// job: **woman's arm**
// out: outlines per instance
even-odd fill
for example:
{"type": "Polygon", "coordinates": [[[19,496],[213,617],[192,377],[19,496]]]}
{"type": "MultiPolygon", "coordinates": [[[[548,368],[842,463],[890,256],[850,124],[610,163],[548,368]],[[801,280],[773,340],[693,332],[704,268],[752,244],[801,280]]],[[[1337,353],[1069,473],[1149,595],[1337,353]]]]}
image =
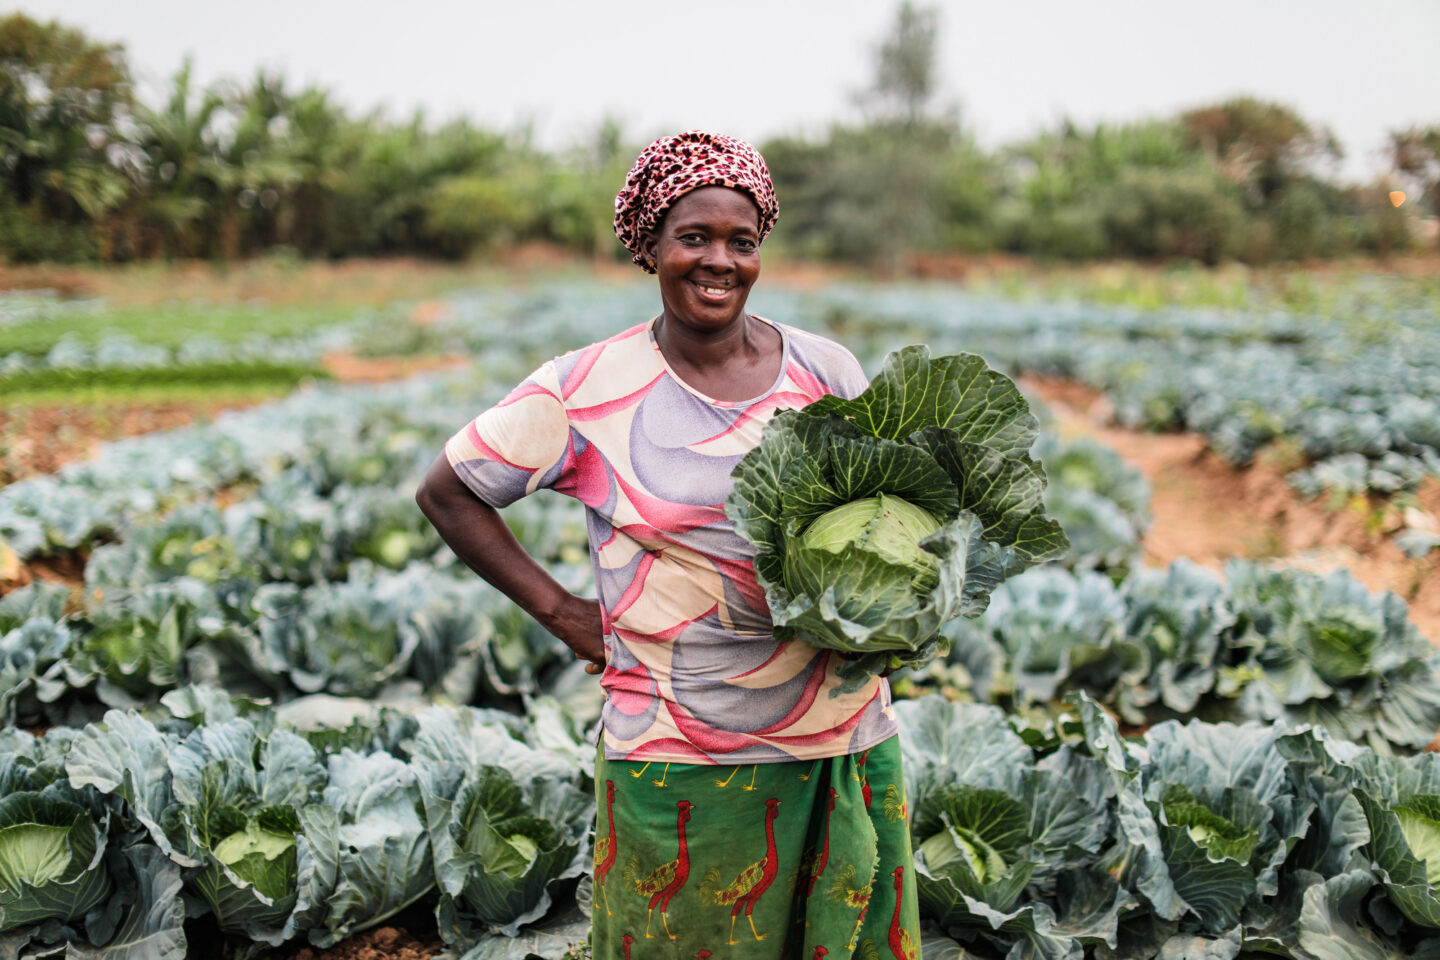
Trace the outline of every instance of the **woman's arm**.
{"type": "Polygon", "coordinates": [[[507,596],[585,661],[588,673],[600,673],[605,663],[599,602],[570,594],[521,546],[497,511],[480,499],[459,479],[443,451],[433,462],[416,493],[417,505],[433,525],[447,545],[470,569],[507,596]]]}

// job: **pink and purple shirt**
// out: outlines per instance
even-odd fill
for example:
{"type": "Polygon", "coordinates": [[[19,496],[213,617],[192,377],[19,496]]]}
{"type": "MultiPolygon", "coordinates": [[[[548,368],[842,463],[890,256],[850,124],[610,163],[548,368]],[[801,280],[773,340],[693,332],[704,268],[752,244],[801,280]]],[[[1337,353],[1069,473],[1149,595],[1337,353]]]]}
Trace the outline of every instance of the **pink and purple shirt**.
{"type": "Polygon", "coordinates": [[[773,636],[768,606],[752,566],[754,550],[734,529],[724,510],[734,465],[759,442],[765,422],[779,409],[801,407],[829,393],[853,398],[868,385],[860,365],[845,348],[825,338],[776,323],[784,344],[780,374],[765,394],[747,401],[719,401],[696,391],[671,370],[653,337],[653,320],[544,364],[496,406],[484,412],[448,441],[445,453],[458,475],[481,500],[500,508],[543,487],[571,496],[585,504],[608,660],[601,682],[608,698],[602,714],[607,759],[732,764],[812,759],[862,751],[896,733],[887,681],[877,676],[856,692],[839,694],[838,654],[773,636]]]}

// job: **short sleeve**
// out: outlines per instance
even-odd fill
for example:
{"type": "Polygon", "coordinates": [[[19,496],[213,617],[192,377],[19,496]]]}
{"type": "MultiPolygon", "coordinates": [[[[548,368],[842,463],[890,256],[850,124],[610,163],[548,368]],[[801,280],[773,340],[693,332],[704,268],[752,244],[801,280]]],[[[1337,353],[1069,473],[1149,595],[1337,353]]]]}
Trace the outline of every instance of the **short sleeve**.
{"type": "Polygon", "coordinates": [[[540,489],[552,487],[563,479],[570,460],[570,431],[552,360],[538,369],[495,406],[485,411],[450,438],[444,447],[447,459],[458,476],[477,497],[498,509],[540,489]]]}
{"type": "Polygon", "coordinates": [[[830,386],[833,393],[847,400],[856,398],[868,388],[869,382],[859,362],[849,350],[837,344],[837,355],[834,366],[835,370],[830,386]]]}
{"type": "Polygon", "coordinates": [[[819,388],[812,400],[826,392],[845,399],[854,399],[868,388],[869,382],[860,364],[851,351],[835,341],[817,334],[788,327],[791,346],[791,360],[812,377],[819,388]]]}

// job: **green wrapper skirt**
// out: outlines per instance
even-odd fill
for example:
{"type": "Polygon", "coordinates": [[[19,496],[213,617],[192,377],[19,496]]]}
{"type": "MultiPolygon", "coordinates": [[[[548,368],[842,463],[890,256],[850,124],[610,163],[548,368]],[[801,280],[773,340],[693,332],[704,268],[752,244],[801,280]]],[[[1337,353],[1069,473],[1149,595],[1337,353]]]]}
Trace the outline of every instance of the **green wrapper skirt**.
{"type": "Polygon", "coordinates": [[[919,956],[918,912],[898,736],[861,753],[815,760],[735,766],[605,760],[602,751],[596,762],[597,813],[592,948],[595,960],[842,960],[916,960],[919,956]]]}

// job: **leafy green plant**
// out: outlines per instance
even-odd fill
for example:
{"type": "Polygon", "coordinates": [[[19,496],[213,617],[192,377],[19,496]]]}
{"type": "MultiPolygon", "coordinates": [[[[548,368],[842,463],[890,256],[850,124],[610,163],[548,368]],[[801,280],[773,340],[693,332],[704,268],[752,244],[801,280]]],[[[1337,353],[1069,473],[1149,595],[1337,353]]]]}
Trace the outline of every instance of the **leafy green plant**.
{"type": "Polygon", "coordinates": [[[982,612],[995,585],[1031,564],[1062,555],[1068,544],[1058,525],[1043,512],[1044,474],[1027,453],[1037,426],[1015,384],[971,354],[932,358],[924,346],[912,346],[891,354],[867,391],[852,400],[828,396],[799,411],[779,413],[768,423],[761,443],[737,464],[727,510],[740,534],[756,547],[755,570],[768,598],[777,637],[800,637],[818,646],[860,655],[840,669],[853,684],[886,665],[925,662],[939,650],[938,631],[949,620],[982,612]]]}
{"type": "Polygon", "coordinates": [[[407,746],[418,774],[441,896],[436,915],[446,941],[470,945],[490,931],[514,937],[522,925],[541,918],[550,907],[557,883],[580,875],[588,860],[588,831],[593,821],[592,803],[576,767],[553,752],[534,748],[514,738],[506,726],[475,710],[463,711],[436,707],[419,715],[420,732],[407,746]]]}
{"type": "Polygon", "coordinates": [[[301,831],[300,810],[314,802],[325,781],[325,770],[306,740],[280,729],[263,738],[249,720],[237,719],[199,728],[172,749],[168,759],[176,808],[165,820],[174,823],[175,850],[199,866],[188,882],[213,912],[221,929],[276,946],[313,924],[328,892],[320,881],[308,840],[301,831]]]}

